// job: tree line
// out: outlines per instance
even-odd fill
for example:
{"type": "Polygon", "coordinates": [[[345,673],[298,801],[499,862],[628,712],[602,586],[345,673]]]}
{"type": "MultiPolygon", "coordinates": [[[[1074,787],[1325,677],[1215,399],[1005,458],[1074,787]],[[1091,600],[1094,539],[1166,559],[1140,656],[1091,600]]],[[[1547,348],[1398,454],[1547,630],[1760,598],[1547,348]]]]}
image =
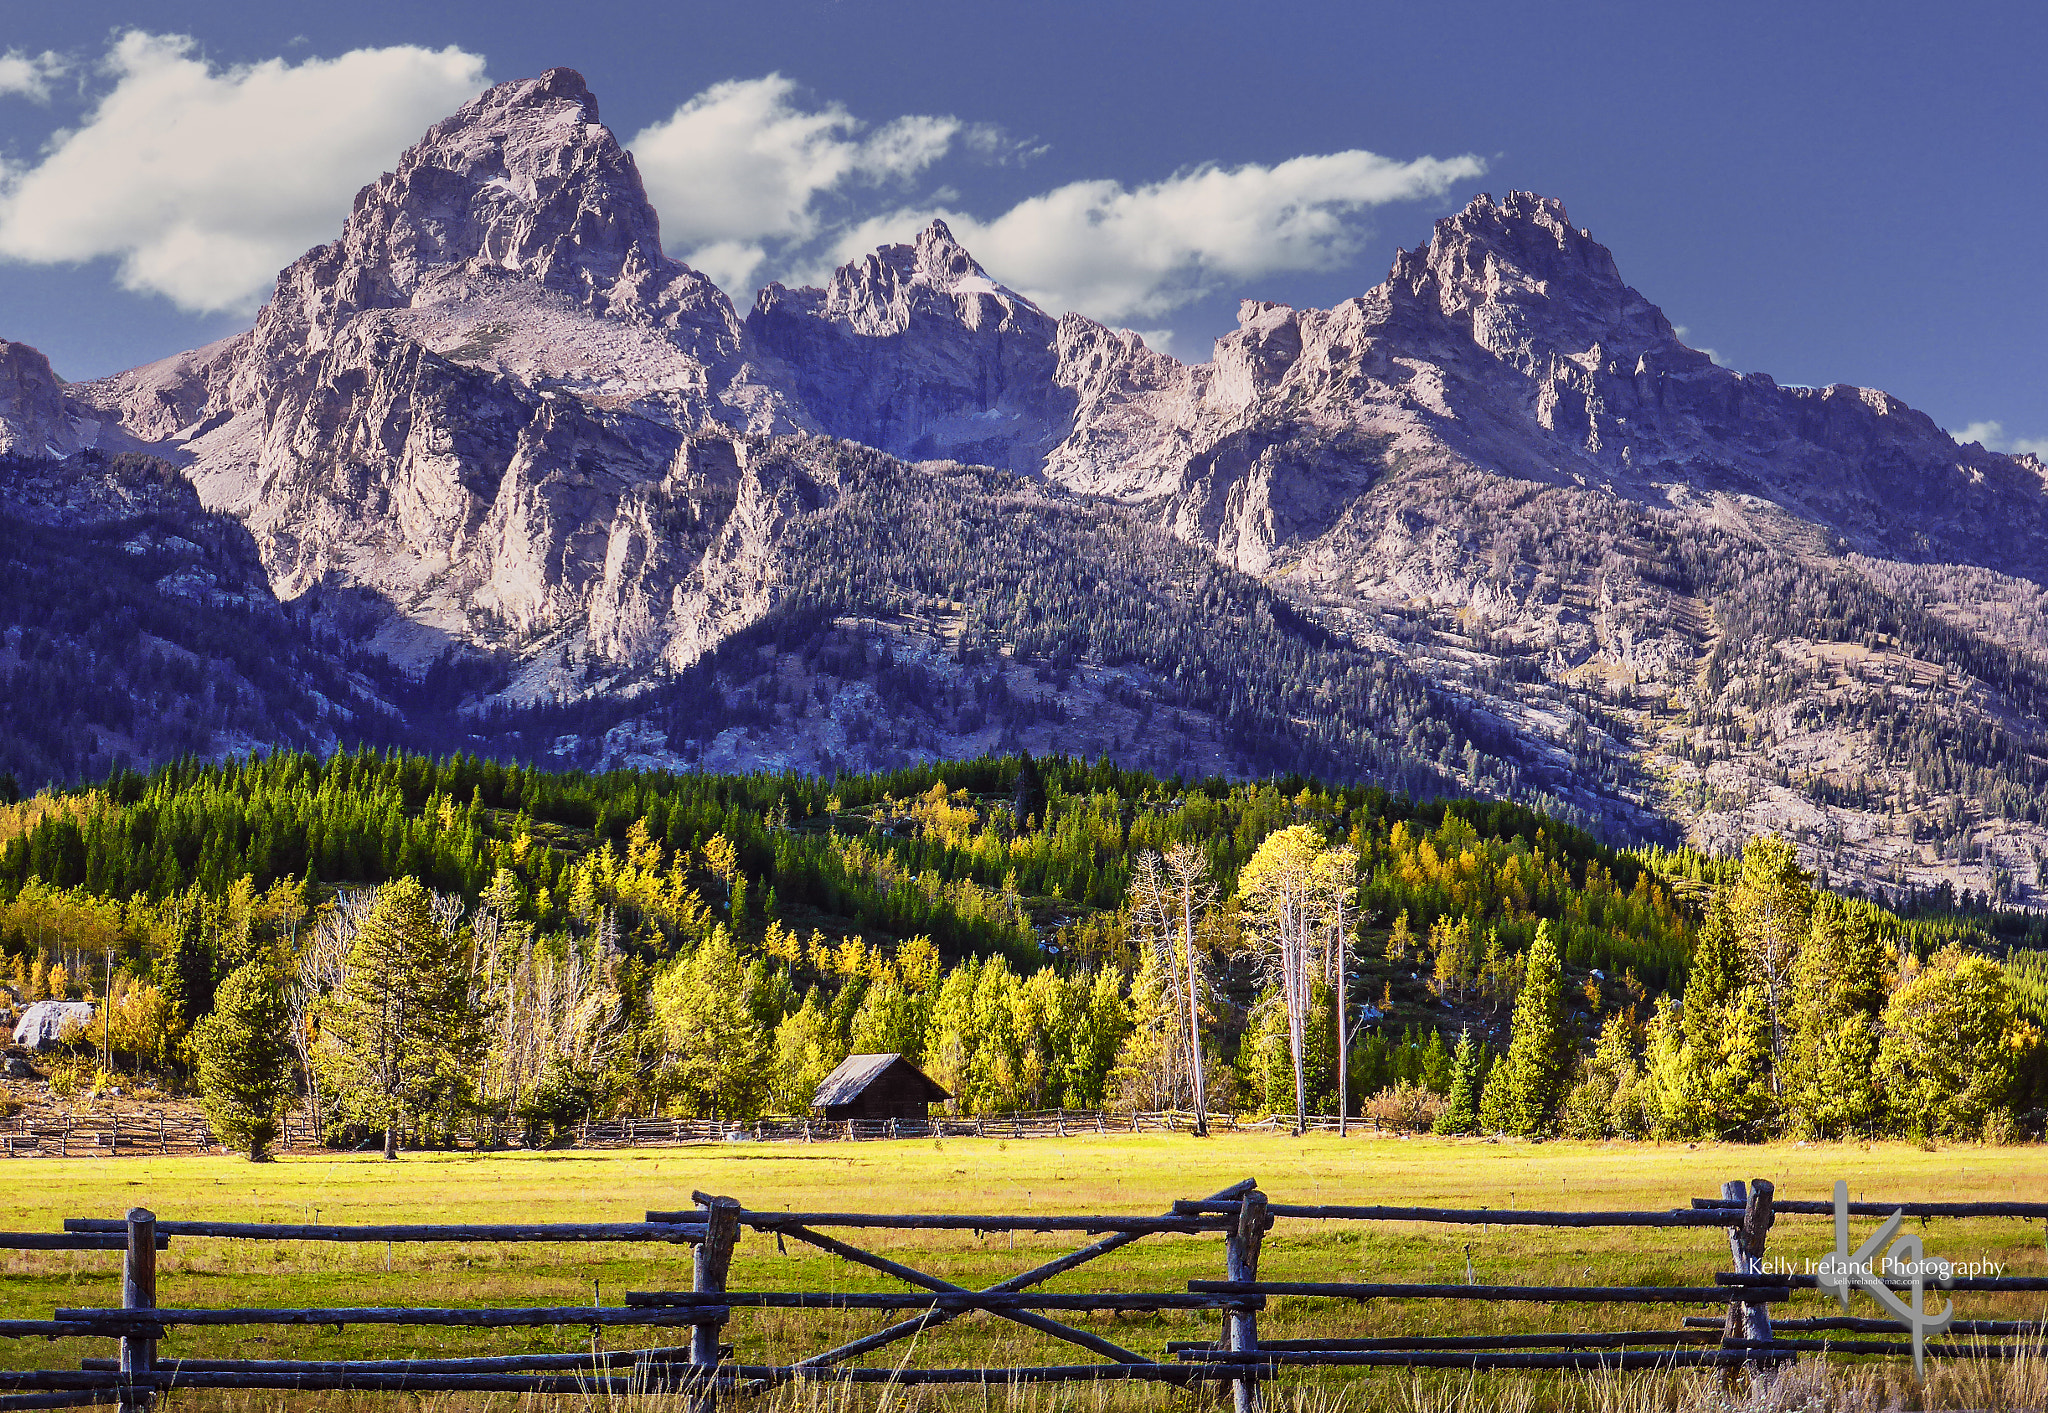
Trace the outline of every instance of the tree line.
{"type": "Polygon", "coordinates": [[[903,1052],[974,1113],[1091,1106],[1378,1116],[1448,1131],[1643,1137],[2019,1134],[2044,1091],[2039,973],[1817,888],[1782,841],[1758,840],[1739,861],[1621,852],[1514,804],[1414,799],[1305,781],[1183,782],[1068,759],[993,759],[834,779],[620,772],[596,776],[370,750],[178,765],[0,809],[0,941],[18,998],[108,991],[74,1062],[146,1071],[205,1095],[223,1125],[260,1149],[282,1105],[304,1104],[335,1141],[434,1144],[482,1120],[522,1123],[538,1142],[591,1115],[661,1112],[734,1118],[805,1111],[818,1081],[849,1053],[903,1052]]]}

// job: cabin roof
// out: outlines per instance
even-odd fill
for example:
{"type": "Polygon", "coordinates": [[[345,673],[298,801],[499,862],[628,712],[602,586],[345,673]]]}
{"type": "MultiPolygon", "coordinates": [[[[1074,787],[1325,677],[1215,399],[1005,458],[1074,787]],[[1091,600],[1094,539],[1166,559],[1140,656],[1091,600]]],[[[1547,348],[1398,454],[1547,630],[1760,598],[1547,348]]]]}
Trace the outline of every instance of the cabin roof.
{"type": "Polygon", "coordinates": [[[953,1097],[898,1053],[850,1055],[821,1082],[813,1101],[814,1106],[822,1108],[851,1103],[887,1071],[898,1065],[925,1088],[927,1101],[943,1101],[953,1097]]]}

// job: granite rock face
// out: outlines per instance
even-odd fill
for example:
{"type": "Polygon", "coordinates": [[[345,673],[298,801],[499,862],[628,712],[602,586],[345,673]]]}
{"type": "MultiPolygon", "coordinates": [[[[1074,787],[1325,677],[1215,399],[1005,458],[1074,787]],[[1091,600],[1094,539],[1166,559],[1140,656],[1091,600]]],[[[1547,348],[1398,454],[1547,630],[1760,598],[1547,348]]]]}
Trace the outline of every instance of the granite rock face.
{"type": "Polygon", "coordinates": [[[790,290],[774,283],[759,294],[746,329],[758,346],[784,361],[805,408],[824,431],[910,459],[949,459],[1035,474],[1073,419],[1075,398],[1060,382],[1055,340],[1059,322],[1016,293],[992,281],[941,222],[935,222],[910,245],[890,245],[836,272],[828,288],[790,290]]]}
{"type": "MultiPolygon", "coordinates": [[[[1586,818],[1660,812],[1710,844],[1765,826],[1826,840],[1849,871],[1914,870],[1925,772],[1896,754],[1902,710],[1935,711],[1967,749],[1939,769],[2027,773],[2048,748],[2048,468],[1954,442],[1927,417],[1873,389],[1788,387],[1694,351],[1558,201],[1528,193],[1475,197],[1359,296],[1323,311],[1248,299],[1207,363],[1185,364],[1084,316],[1044,311],[983,268],[942,223],[839,268],[823,288],[767,287],[744,318],[707,278],[663,254],[656,212],[580,76],[560,69],[493,88],[431,130],[361,194],[337,239],[291,264],[249,332],[112,378],[65,387],[35,350],[0,342],[0,451],[59,456],[145,447],[180,464],[205,503],[245,524],[279,599],[408,663],[459,647],[517,662],[500,702],[627,695],[718,654],[811,583],[800,612],[839,622],[801,555],[840,517],[862,516],[866,562],[839,566],[862,615],[885,603],[919,653],[970,697],[966,623],[992,620],[944,575],[1004,540],[1000,513],[975,521],[976,544],[925,545],[941,474],[867,468],[854,495],[836,437],[903,459],[998,467],[1040,508],[1146,526],[1278,590],[1302,627],[1421,674],[1434,697],[1499,730],[1498,761],[1410,742],[1474,790],[1582,780],[1586,818]]],[[[2024,874],[2048,897],[2048,830],[2028,826],[1973,887],[2024,874]]],[[[1943,806],[1950,821],[2048,809],[2047,776],[2020,807],[1986,785],[1943,806]]],[[[786,708],[809,669],[746,689],[786,708]]]]}
{"type": "Polygon", "coordinates": [[[747,320],[748,333],[787,364],[803,406],[822,429],[908,457],[952,457],[1045,476],[1072,489],[1155,505],[1166,523],[1252,573],[1294,561],[1382,478],[1465,466],[1540,484],[1584,487],[1711,517],[1743,513],[1742,497],[1758,498],[1868,554],[1929,553],[2036,577],[2048,572],[2048,500],[2029,461],[1957,446],[1930,419],[1883,393],[1852,387],[1794,388],[1720,367],[1681,341],[1661,310],[1624,281],[1611,254],[1551,199],[1516,191],[1500,202],[1484,194],[1438,225],[1427,245],[1399,252],[1384,283],[1328,311],[1249,301],[1207,364],[1185,365],[1082,316],[1052,317],[991,279],[941,224],[837,271],[827,289],[765,289],[747,320]]]}
{"type": "Polygon", "coordinates": [[[81,410],[72,402],[45,355],[29,345],[0,339],[0,453],[66,456],[91,442],[97,424],[88,423],[88,431],[80,429],[81,410]]]}
{"type": "Polygon", "coordinates": [[[462,642],[513,646],[584,628],[620,501],[630,488],[662,480],[688,437],[707,428],[780,433],[809,425],[786,390],[749,363],[737,312],[711,281],[661,252],[658,224],[631,157],[599,120],[595,101],[577,74],[561,69],[491,89],[431,130],[359,196],[339,238],[292,263],[246,336],[92,385],[92,402],[184,461],[207,504],[235,512],[253,531],[281,596],[294,599],[323,585],[370,592],[394,611],[380,645],[413,658],[462,642]]]}

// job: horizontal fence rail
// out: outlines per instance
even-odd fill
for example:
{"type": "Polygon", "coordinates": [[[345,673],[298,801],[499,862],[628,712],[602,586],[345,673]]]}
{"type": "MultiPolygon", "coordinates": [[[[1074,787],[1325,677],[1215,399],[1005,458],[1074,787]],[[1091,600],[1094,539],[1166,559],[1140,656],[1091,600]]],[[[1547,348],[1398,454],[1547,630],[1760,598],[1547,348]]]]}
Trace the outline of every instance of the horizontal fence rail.
{"type": "MultiPolygon", "coordinates": [[[[1991,1202],[1886,1202],[1852,1201],[1847,1204],[1848,1215],[1887,1218],[1895,1212],[1911,1217],[1981,1218],[2004,1217],[2027,1219],[2048,1219],[2048,1202],[1995,1201],[1991,1202]]],[[[1834,1215],[1834,1203],[1826,1201],[1774,1199],[1771,1204],[1774,1213],[1782,1215],[1834,1215]]],[[[1723,1209],[1732,1205],[1723,1199],[1693,1199],[1692,1206],[1697,1209],[1723,1209]]]]}
{"type": "Polygon", "coordinates": [[[55,1313],[59,1322],[115,1334],[139,1330],[163,1330],[173,1326],[305,1325],[309,1326],[398,1325],[504,1328],[582,1325],[615,1325],[636,1326],[693,1325],[725,1318],[727,1306],[707,1305],[691,1309],[605,1306],[547,1307],[373,1307],[141,1309],[111,1308],[61,1309],[55,1313]]]}
{"type": "MultiPolygon", "coordinates": [[[[1522,1225],[1567,1228],[1606,1227],[1692,1228],[1723,1227],[1739,1224],[1742,1214],[1708,1210],[1679,1209],[1664,1211],[1567,1212],[1508,1209],[1450,1209],[1419,1207],[1274,1204],[1266,1208],[1271,1216],[1319,1220],[1392,1221],[1476,1225],[1522,1225]]],[[[1193,1213],[1224,1210],[1228,1204],[1182,1201],[1174,1207],[1193,1213]]]]}
{"type": "MultiPolygon", "coordinates": [[[[71,1218],[60,1233],[0,1233],[0,1249],[124,1253],[123,1304],[59,1309],[48,1319],[0,1320],[0,1338],[119,1340],[119,1357],[87,1356],[76,1369],[0,1371],[0,1410],[116,1403],[140,1413],[165,1389],[396,1392],[502,1392],[539,1395],[670,1394],[687,1397],[693,1413],[710,1413],[715,1400],[803,1381],[942,1386],[1116,1380],[1229,1387],[1237,1413],[1257,1413],[1261,1384],[1290,1372],[1395,1369],[1602,1371],[1748,1368],[1756,1378],[1800,1357],[1928,1357],[1987,1361],[2039,1356],[2048,1320],[1960,1320],[1918,1349],[1897,1322],[1844,1315],[1771,1320],[1770,1309],[1817,1291],[1817,1276],[1772,1274],[1761,1268],[1765,1239],[1776,1217],[1833,1214],[1833,1204],[1779,1200],[1768,1182],[1727,1184],[1721,1196],[1666,1210],[1564,1211],[1277,1203],[1247,1180],[1204,1199],[1175,1202],[1166,1213],[1069,1215],[751,1211],[733,1199],[697,1192],[689,1209],[647,1212],[644,1222],[361,1225],[161,1220],[139,1209],[123,1219],[71,1218]],[[503,1307],[373,1306],[207,1308],[159,1307],[154,1254],[171,1242],[198,1239],[295,1242],[634,1243],[691,1247],[691,1289],[628,1291],[622,1305],[503,1307]],[[1258,1271],[1265,1234],[1281,1221],[1725,1230],[1734,1267],[1696,1285],[1570,1285],[1262,1280],[1258,1271]],[[158,1344],[192,1328],[354,1326],[519,1329],[555,1327],[687,1329],[688,1345],[400,1359],[325,1360],[160,1358],[158,1344]],[[1355,1338],[1260,1338],[1260,1318],[1322,1300],[1713,1308],[1715,1315],[1683,1315],[1674,1328],[1355,1338]],[[1088,1244],[976,1291],[827,1234],[825,1230],[1072,1234],[1088,1244]],[[1096,1356],[1099,1362],[953,1368],[854,1363],[953,1320],[981,1317],[1017,1323],[1096,1356]],[[1185,1289],[1053,1292],[1033,1288],[1135,1242],[1162,1235],[1221,1239],[1225,1280],[1188,1279],[1185,1289]],[[733,1290],[726,1274],[741,1232],[803,1242],[911,1287],[886,1291],[733,1290]],[[737,1312],[754,1311],[872,1311],[895,1322],[786,1364],[740,1363],[724,1333],[737,1312]],[[1054,1315],[1220,1315],[1223,1329],[1143,1354],[1054,1315]]],[[[2027,1219],[2048,1215],[2048,1203],[1856,1203],[1860,1215],[2027,1219]]],[[[1940,1284],[1956,1292],[2048,1292],[2048,1276],[1960,1277],[1940,1284]]]]}
{"type": "MultiPolygon", "coordinates": [[[[174,1221],[155,1224],[160,1243],[173,1236],[190,1237],[346,1242],[657,1242],[670,1244],[702,1242],[706,1231],[704,1223],[672,1222],[556,1224],[327,1225],[174,1221]]],[[[66,1219],[66,1231],[96,1235],[125,1231],[125,1223],[98,1219],[66,1219]]],[[[116,1247],[125,1247],[125,1235],[116,1240],[116,1247]]]]}
{"type": "MultiPolygon", "coordinates": [[[[1690,1287],[1505,1286],[1501,1285],[1398,1283],[1239,1282],[1190,1280],[1190,1288],[1200,1292],[1238,1297],[1269,1296],[1323,1297],[1355,1301],[1382,1299],[1427,1299],[1460,1301],[1566,1303],[1667,1303],[1698,1304],[1726,1300],[1732,1292],[1722,1286],[1690,1287]]],[[[1775,1304],[1791,1297],[1789,1287],[1741,1289],[1742,1297],[1775,1304]]]]}
{"type": "MultiPolygon", "coordinates": [[[[1140,1234],[1167,1232],[1220,1232],[1229,1225],[1221,1219],[1206,1220],[1186,1217],[1087,1216],[1053,1217],[995,1215],[903,1214],[820,1212],[741,1211],[738,1218],[742,1224],[763,1232],[825,1226],[884,1229],[970,1231],[979,1232],[1122,1232],[1140,1234]]],[[[696,1212],[647,1212],[650,1224],[692,1219],[696,1212]]]]}

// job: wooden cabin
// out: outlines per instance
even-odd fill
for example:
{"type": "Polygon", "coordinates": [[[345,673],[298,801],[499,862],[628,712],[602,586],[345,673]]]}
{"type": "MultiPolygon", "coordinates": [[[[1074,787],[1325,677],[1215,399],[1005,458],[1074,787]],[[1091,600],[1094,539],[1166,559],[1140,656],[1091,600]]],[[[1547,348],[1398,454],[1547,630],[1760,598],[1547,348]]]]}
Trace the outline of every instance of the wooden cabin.
{"type": "Polygon", "coordinates": [[[820,1083],[812,1104],[829,1120],[927,1120],[931,1103],[945,1101],[953,1097],[898,1053],[851,1055],[820,1083]]]}

